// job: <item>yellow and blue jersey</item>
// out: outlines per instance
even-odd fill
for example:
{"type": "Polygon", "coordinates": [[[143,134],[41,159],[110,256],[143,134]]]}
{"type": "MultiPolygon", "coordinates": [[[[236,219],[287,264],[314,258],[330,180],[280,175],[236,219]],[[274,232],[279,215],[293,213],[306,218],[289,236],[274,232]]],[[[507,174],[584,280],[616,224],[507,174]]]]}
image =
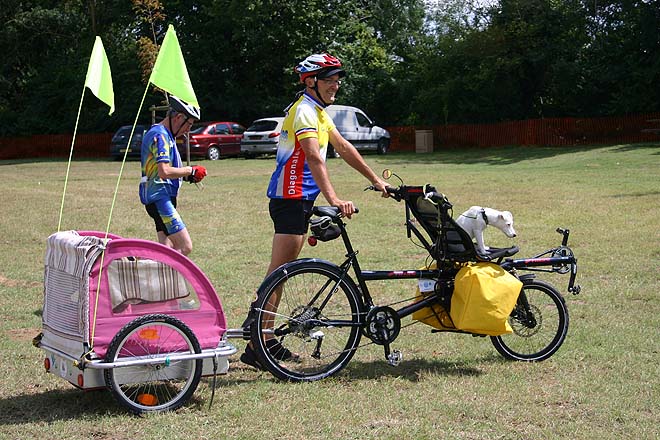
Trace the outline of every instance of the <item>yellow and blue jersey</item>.
{"type": "Polygon", "coordinates": [[[276,168],[271,177],[267,192],[269,198],[308,200],[315,200],[320,190],[313,177],[300,144],[301,139],[314,137],[318,139],[321,157],[326,158],[329,134],[335,127],[333,121],[325,111],[323,105],[317,101],[311,96],[305,93],[289,108],[283,123],[276,159],[276,168]]]}

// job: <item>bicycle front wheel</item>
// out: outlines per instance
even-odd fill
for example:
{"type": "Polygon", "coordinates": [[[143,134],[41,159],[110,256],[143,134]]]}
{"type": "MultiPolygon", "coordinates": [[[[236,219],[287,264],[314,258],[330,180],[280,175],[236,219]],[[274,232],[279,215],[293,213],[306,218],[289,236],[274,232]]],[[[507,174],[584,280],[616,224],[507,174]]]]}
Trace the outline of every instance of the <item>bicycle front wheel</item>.
{"type": "Polygon", "coordinates": [[[198,341],[188,326],[181,321],[171,316],[160,314],[150,314],[138,318],[130,322],[117,333],[111,342],[106,357],[106,362],[118,362],[155,359],[155,362],[144,365],[123,366],[106,369],[104,375],[106,385],[120,403],[134,413],[157,412],[173,410],[184,404],[194,392],[198,385],[202,371],[202,359],[177,360],[175,356],[202,352],[198,341]]]}
{"type": "Polygon", "coordinates": [[[500,354],[508,359],[522,361],[542,361],[553,355],[561,346],[567,335],[569,320],[568,310],[563,297],[554,287],[547,283],[536,279],[525,279],[517,304],[509,317],[509,323],[513,329],[513,333],[505,335],[491,337],[491,342],[500,354]]]}
{"type": "Polygon", "coordinates": [[[260,291],[255,309],[256,314],[255,321],[251,326],[251,339],[254,350],[261,365],[281,380],[298,382],[319,380],[337,373],[347,365],[358,346],[361,337],[359,315],[362,308],[361,298],[355,285],[348,275],[342,275],[339,269],[332,264],[315,261],[295,261],[278,270],[260,291]]]}

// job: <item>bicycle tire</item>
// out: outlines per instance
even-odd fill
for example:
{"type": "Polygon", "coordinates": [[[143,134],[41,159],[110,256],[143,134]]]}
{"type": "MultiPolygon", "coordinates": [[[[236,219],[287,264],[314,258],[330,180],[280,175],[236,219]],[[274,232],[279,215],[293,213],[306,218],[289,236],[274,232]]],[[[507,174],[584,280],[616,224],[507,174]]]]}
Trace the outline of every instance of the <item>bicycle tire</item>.
{"type": "Polygon", "coordinates": [[[545,360],[554,354],[563,343],[567,335],[569,322],[569,314],[564,298],[553,286],[543,281],[532,279],[524,279],[521,293],[527,300],[532,316],[525,318],[524,313],[520,313],[520,298],[509,318],[509,323],[513,329],[513,333],[505,335],[491,337],[491,342],[501,355],[510,360],[538,362],[545,360]]]}
{"type": "Polygon", "coordinates": [[[359,345],[361,334],[359,315],[363,308],[360,294],[352,279],[346,275],[342,279],[340,269],[331,263],[318,261],[298,260],[281,267],[266,280],[260,289],[255,309],[256,313],[255,320],[251,327],[251,342],[259,363],[277,378],[288,382],[303,382],[319,380],[336,374],[348,364],[359,345]],[[271,338],[265,334],[264,329],[280,329],[284,334],[275,337],[281,346],[280,351],[267,347],[266,339],[271,338]],[[294,354],[295,359],[281,359],[282,347],[294,354]]]}
{"type": "MultiPolygon", "coordinates": [[[[179,408],[190,398],[198,386],[202,372],[202,359],[186,360],[179,361],[175,359],[167,362],[136,366],[110,368],[103,371],[105,383],[119,403],[135,414],[170,411],[179,408]]],[[[200,353],[201,349],[198,340],[188,326],[178,319],[165,314],[150,314],[138,318],[125,325],[112,340],[105,358],[107,362],[116,362],[126,358],[162,357],[163,355],[200,353]]]]}

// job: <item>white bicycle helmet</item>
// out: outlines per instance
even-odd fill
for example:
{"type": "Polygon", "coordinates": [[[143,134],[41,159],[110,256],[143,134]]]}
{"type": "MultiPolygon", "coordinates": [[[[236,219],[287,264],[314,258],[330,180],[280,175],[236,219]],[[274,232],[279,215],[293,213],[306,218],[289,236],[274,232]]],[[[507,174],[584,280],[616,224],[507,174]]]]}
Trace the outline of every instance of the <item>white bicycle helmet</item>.
{"type": "Polygon", "coordinates": [[[294,69],[295,72],[300,75],[300,81],[303,82],[306,78],[314,76],[321,78],[325,78],[337,74],[341,77],[345,77],[346,73],[342,68],[342,65],[339,59],[326,53],[320,54],[312,54],[298,64],[294,69]]]}
{"type": "Polygon", "coordinates": [[[196,120],[200,120],[200,110],[192,105],[187,103],[174,95],[169,95],[169,105],[170,109],[178,113],[184,114],[188,117],[196,120]]]}

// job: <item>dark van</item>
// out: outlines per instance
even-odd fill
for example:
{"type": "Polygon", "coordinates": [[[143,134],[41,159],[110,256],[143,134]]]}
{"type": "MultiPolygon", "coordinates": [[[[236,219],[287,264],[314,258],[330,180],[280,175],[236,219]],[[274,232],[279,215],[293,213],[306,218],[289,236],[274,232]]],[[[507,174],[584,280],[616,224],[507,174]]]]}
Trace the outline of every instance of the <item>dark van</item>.
{"type": "MultiPolygon", "coordinates": [[[[122,160],[124,156],[133,125],[121,126],[111,139],[110,152],[111,157],[116,160],[122,160]]],[[[144,125],[136,125],[135,131],[126,157],[139,158],[141,154],[141,145],[143,136],[148,127],[144,125]]]]}

